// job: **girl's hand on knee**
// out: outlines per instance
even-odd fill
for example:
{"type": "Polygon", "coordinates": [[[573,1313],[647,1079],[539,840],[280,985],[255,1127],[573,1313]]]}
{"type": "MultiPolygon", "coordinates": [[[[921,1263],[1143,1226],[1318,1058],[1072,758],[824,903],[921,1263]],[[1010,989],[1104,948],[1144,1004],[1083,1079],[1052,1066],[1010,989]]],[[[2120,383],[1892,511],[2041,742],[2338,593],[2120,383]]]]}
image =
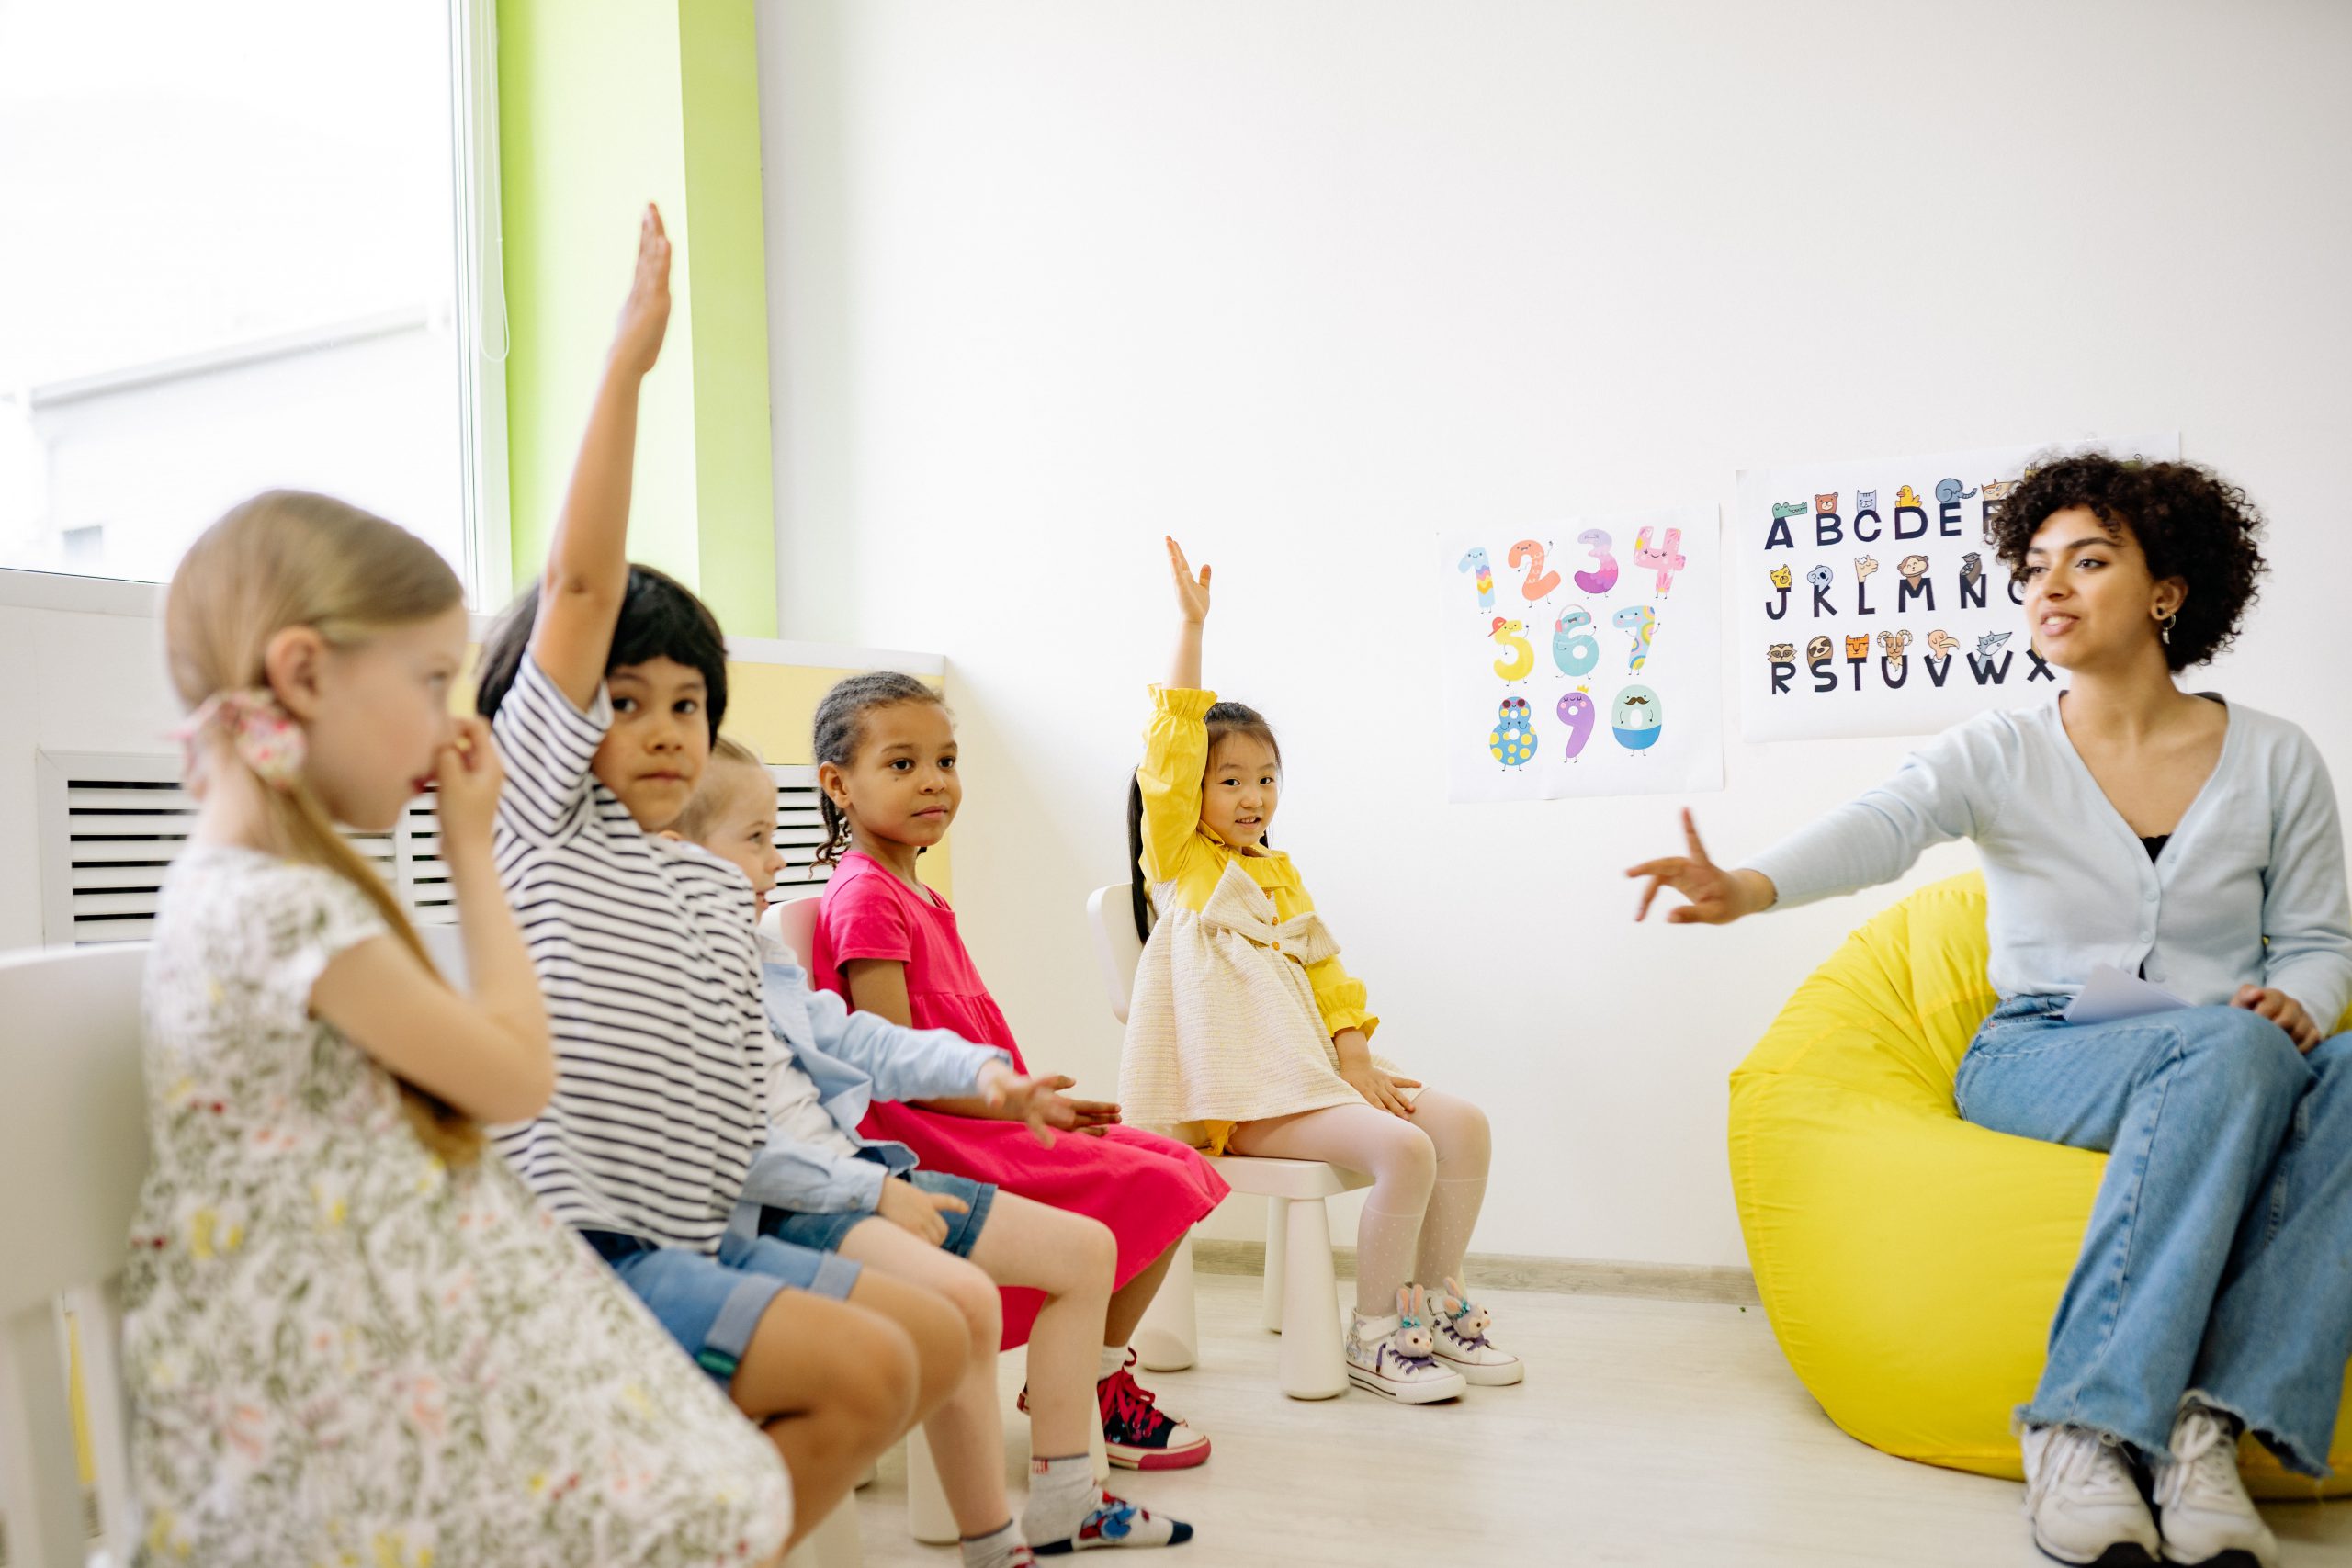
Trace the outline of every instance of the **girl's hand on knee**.
{"type": "Polygon", "coordinates": [[[1181,615],[1185,624],[1197,626],[1203,624],[1209,610],[1211,569],[1204,564],[1195,577],[1181,547],[1171,536],[1165,539],[1181,615]]]}
{"type": "Polygon", "coordinates": [[[1413,1114],[1413,1107],[1399,1091],[1406,1088],[1423,1088],[1419,1080],[1392,1077],[1367,1064],[1346,1064],[1340,1068],[1340,1075],[1372,1106],[1408,1120],[1413,1114]]]}
{"type": "Polygon", "coordinates": [[[933,1247],[942,1245],[947,1236],[947,1225],[942,1214],[968,1213],[969,1205],[955,1196],[924,1192],[901,1178],[885,1179],[876,1212],[880,1217],[894,1223],[933,1247]]]}
{"type": "Polygon", "coordinates": [[[2288,1033],[2299,1050],[2307,1053],[2322,1042],[2324,1035],[2296,998],[2276,988],[2256,987],[2250,984],[2241,987],[2233,998],[2232,1006],[2253,1011],[2277,1024],[2288,1033]]]}

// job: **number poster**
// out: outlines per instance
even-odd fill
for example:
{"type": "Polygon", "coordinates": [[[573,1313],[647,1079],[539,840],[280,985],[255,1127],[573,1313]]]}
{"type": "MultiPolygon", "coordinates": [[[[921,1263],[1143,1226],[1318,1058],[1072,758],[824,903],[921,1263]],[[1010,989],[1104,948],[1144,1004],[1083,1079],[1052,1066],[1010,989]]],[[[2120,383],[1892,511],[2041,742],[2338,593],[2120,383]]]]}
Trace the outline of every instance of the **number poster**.
{"type": "MultiPolygon", "coordinates": [[[[2022,612],[2023,592],[1985,541],[1985,525],[2034,457],[2057,449],[2038,445],[1740,472],[1732,531],[1739,632],[1731,662],[1741,702],[1743,738],[1757,740],[1933,733],[1981,710],[2024,706],[2060,689],[2057,674],[2030,647],[2022,612]]],[[[2120,456],[2177,459],[2179,436],[2175,433],[2143,441],[2095,444],[2120,456]]]]}
{"type": "Polygon", "coordinates": [[[1710,790],[1721,787],[1720,546],[1716,508],[1709,504],[1512,529],[1463,530],[1443,536],[1437,567],[1442,606],[1442,708],[1451,800],[1467,802],[1710,790]]]}

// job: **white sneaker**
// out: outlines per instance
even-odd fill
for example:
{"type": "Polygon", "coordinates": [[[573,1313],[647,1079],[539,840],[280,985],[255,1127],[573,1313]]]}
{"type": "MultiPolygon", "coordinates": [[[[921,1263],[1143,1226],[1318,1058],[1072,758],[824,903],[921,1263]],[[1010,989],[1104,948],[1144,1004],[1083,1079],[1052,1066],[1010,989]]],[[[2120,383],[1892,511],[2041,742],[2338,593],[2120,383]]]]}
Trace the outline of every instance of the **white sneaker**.
{"type": "Polygon", "coordinates": [[[2244,1486],[2237,1466],[2237,1432],[2234,1425],[2199,1403],[2184,1402],[2170,1438],[2171,1459],[2159,1461],[2154,1468],[2154,1502],[2162,1518],[2163,1558],[2171,1562],[2232,1568],[2277,1568],[2278,1551],[2275,1536],[2259,1517],[2244,1486]]]}
{"type": "Polygon", "coordinates": [[[1435,1359],[1433,1335],[1418,1286],[1399,1292],[1400,1313],[1370,1319],[1358,1313],[1351,1316],[1345,1352],[1351,1383],[1402,1404],[1419,1404],[1458,1398],[1467,1388],[1463,1375],[1443,1366],[1435,1359]]]}
{"type": "Polygon", "coordinates": [[[1491,1312],[1468,1301],[1458,1283],[1449,1277],[1440,1291],[1430,1292],[1434,1354],[1441,1363],[1458,1372],[1470,1385],[1501,1386],[1520,1383],[1525,1375],[1521,1359],[1492,1344],[1487,1333],[1493,1322],[1491,1312]]]}
{"type": "Polygon", "coordinates": [[[2025,1503],[2036,1546],[2057,1562],[2101,1568],[2137,1568],[2156,1562],[2161,1542],[2156,1526],[2118,1445],[2091,1431],[2072,1426],[2031,1426],[2020,1435],[2027,1479],[2025,1503]]]}

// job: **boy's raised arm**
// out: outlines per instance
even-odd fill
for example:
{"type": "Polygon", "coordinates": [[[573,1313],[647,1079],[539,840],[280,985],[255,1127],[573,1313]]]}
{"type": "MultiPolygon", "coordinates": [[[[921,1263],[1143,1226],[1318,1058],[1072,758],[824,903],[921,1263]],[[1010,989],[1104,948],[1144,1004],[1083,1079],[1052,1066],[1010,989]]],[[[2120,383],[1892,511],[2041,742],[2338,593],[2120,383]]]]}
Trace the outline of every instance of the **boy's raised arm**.
{"type": "Polygon", "coordinates": [[[671,247],[658,210],[649,203],[641,225],[636,273],[605,367],[548,555],[530,647],[531,658],[576,707],[590,706],[602,681],[628,576],[627,540],[640,384],[658,358],[669,317],[671,247]]]}

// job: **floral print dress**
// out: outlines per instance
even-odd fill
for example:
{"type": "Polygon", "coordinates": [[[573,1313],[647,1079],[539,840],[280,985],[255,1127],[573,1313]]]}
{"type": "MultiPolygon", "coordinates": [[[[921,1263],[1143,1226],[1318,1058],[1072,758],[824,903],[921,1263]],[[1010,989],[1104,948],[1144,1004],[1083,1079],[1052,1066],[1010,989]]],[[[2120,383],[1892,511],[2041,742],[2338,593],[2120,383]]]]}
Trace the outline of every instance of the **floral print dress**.
{"type": "Polygon", "coordinates": [[[334,954],[388,931],[362,893],[333,872],[235,848],[191,847],[170,873],[146,978],[146,1073],[153,1160],[130,1242],[125,1351],[144,1562],[451,1568],[458,1564],[702,1564],[765,1561],[782,1547],[791,1517],[789,1483],[777,1454],[583,1245],[543,1213],[493,1152],[452,1168],[416,1140],[388,1072],[307,1009],[311,987],[334,954]]]}

